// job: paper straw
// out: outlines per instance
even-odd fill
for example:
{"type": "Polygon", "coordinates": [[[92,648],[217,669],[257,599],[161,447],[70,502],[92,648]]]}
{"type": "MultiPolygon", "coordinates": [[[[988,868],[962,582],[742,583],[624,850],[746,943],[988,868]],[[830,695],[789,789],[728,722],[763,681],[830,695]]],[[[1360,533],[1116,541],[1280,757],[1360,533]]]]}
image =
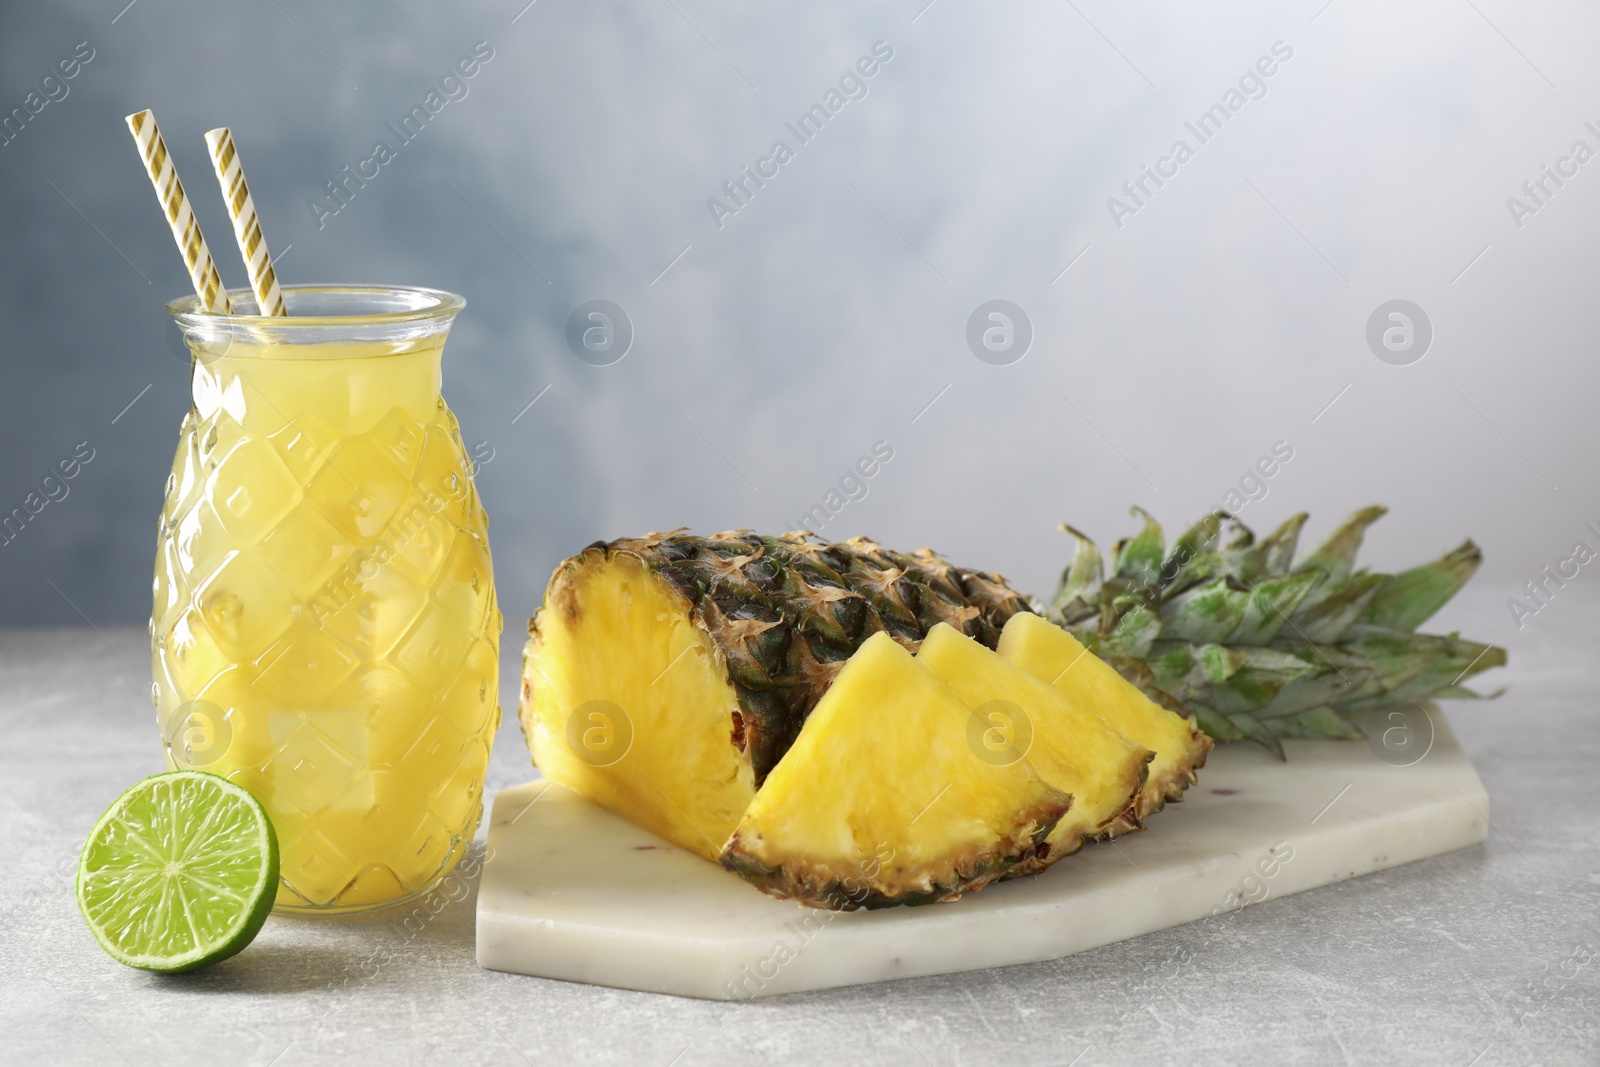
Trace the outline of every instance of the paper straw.
{"type": "Polygon", "coordinates": [[[234,140],[229,129],[223,127],[207,131],[205,138],[252,288],[256,296],[261,315],[284,316],[288,314],[283,300],[234,140]]]}
{"type": "Polygon", "coordinates": [[[232,314],[231,303],[216,268],[152,112],[145,110],[125,117],[190,275],[202,308],[213,314],[232,314]]]}

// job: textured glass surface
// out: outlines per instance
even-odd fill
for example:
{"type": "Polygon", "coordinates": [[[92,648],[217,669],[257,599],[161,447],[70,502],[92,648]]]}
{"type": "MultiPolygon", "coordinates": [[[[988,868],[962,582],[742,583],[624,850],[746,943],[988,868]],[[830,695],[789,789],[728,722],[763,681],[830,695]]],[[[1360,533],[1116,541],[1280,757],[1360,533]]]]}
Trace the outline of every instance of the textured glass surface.
{"type": "Polygon", "coordinates": [[[316,358],[272,358],[283,346],[196,348],[193,409],[183,423],[159,529],[152,622],[155,703],[170,767],[206,769],[238,782],[263,799],[282,844],[280,911],[345,911],[385,906],[425,891],[459,860],[477,827],[490,745],[498,723],[497,644],[500,630],[484,516],[454,417],[438,393],[443,333],[399,344],[318,344],[316,358]]]}

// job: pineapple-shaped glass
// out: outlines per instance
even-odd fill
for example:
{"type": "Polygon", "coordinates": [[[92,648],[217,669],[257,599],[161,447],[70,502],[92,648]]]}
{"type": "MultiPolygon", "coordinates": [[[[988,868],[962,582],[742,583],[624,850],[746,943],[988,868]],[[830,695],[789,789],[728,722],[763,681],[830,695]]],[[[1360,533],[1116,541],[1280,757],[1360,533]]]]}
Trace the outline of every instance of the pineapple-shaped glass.
{"type": "Polygon", "coordinates": [[[463,298],[433,290],[368,287],[284,287],[289,317],[259,317],[249,292],[230,293],[237,315],[208,315],[191,296],[168,305],[192,354],[193,408],[184,420],[159,526],[152,621],[153,693],[169,766],[216,772],[250,789],[268,807],[281,844],[281,875],[276,910],[305,913],[349,912],[389,906],[424,892],[446,875],[468,849],[480,819],[485,772],[498,720],[497,667],[500,629],[484,515],[456,420],[440,395],[442,345],[463,298]]]}

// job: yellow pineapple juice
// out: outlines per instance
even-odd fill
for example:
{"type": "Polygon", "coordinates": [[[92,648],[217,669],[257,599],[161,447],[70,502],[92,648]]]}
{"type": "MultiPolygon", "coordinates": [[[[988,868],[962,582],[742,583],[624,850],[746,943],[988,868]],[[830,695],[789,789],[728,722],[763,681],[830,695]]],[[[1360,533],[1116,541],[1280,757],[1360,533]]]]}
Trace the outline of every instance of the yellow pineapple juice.
{"type": "MultiPolygon", "coordinates": [[[[287,287],[290,318],[202,315],[189,297],[171,306],[193,352],[193,407],[183,424],[159,530],[152,622],[155,703],[170,765],[219,773],[251,790],[268,807],[281,843],[281,879],[276,908],[292,912],[344,912],[388,906],[426,891],[459,861],[477,828],[490,745],[498,723],[497,646],[500,629],[484,515],[455,420],[440,395],[442,347],[461,298],[425,290],[287,287]]],[[[254,307],[243,292],[235,306],[254,307]]]]}

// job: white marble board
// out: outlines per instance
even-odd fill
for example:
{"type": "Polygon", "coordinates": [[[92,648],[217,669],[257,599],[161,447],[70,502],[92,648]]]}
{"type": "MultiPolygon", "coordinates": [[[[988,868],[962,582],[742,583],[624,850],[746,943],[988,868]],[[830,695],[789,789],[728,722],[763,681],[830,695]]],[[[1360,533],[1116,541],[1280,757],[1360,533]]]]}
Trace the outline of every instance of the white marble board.
{"type": "Polygon", "coordinates": [[[712,999],[732,1000],[1052,959],[1202,918],[1219,911],[1294,893],[1479,843],[1487,836],[1488,797],[1437,707],[1406,709],[1409,748],[1421,758],[1361,742],[1286,741],[1287,765],[1252,745],[1219,745],[1185,800],[1152,818],[1145,832],[1088,847],[1037,876],[991,886],[954,903],[847,913],[823,912],[768,898],[719,867],[672,845],[556,785],[535,781],[501,791],[495,798],[477,907],[477,958],[484,968],[616,987],[712,999]],[[1419,742],[1432,723],[1431,747],[1419,742]]]}

